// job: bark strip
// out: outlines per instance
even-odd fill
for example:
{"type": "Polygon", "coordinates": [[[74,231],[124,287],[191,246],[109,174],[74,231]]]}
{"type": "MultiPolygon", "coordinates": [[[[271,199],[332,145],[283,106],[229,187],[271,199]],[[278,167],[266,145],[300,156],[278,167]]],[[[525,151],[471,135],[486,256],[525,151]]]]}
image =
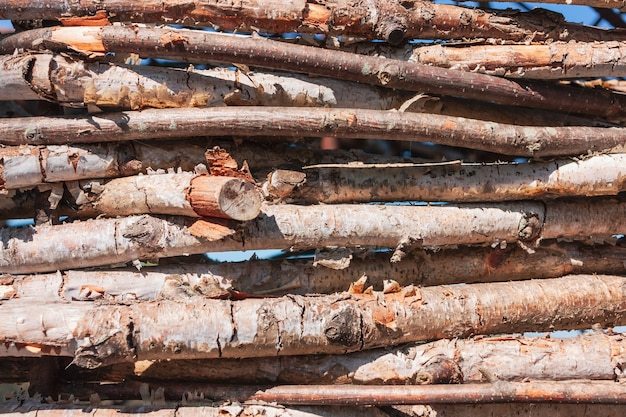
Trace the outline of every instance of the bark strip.
{"type": "Polygon", "coordinates": [[[421,142],[425,141],[510,155],[543,157],[586,154],[591,151],[610,150],[619,153],[626,139],[626,128],[568,127],[541,127],[508,125],[450,116],[355,109],[244,107],[243,108],[185,109],[161,109],[71,117],[31,117],[0,120],[0,142],[6,145],[87,143],[187,137],[201,134],[207,136],[231,136],[321,137],[328,136],[361,139],[385,139],[421,142]]]}
{"type": "MultiPolygon", "coordinates": [[[[305,167],[306,179],[293,185],[292,198],[309,202],[338,203],[381,201],[451,201],[480,202],[554,198],[573,196],[616,195],[626,189],[626,154],[594,156],[583,160],[561,160],[550,162],[535,162],[519,164],[502,163],[486,164],[465,164],[458,161],[449,163],[369,165],[365,164],[323,165],[305,167]]],[[[274,171],[268,179],[268,183],[284,183],[283,177],[292,171],[274,171]]]]}
{"type": "MultiPolygon", "coordinates": [[[[37,32],[36,39],[49,40],[48,46],[57,50],[69,47],[83,49],[99,53],[120,52],[136,53],[143,57],[157,57],[189,62],[202,62],[209,60],[305,73],[381,86],[389,88],[460,97],[508,105],[530,107],[591,116],[612,117],[623,115],[626,104],[626,100],[610,91],[579,88],[530,80],[511,80],[484,74],[464,72],[398,60],[352,54],[346,52],[272,41],[265,39],[243,39],[200,31],[151,28],[105,26],[101,28],[50,28],[37,32]],[[86,34],[98,40],[90,46],[75,44],[75,39],[86,34]]],[[[0,43],[0,50],[10,54],[14,50],[10,36],[0,43]]]]}
{"type": "MultiPolygon", "coordinates": [[[[387,2],[373,1],[365,3],[348,0],[311,2],[300,0],[287,3],[270,0],[262,0],[234,5],[212,0],[187,2],[183,5],[173,1],[143,1],[141,6],[113,1],[83,1],[79,3],[66,3],[37,1],[26,4],[17,0],[0,1],[0,18],[15,20],[42,19],[59,19],[66,25],[87,24],[85,18],[99,11],[102,24],[112,21],[198,25],[242,32],[258,31],[272,33],[298,32],[336,34],[362,37],[368,39],[382,39],[396,45],[404,39],[419,38],[429,39],[492,38],[525,41],[565,40],[573,39],[586,40],[622,39],[622,32],[594,28],[566,22],[561,14],[540,9],[524,12],[513,10],[485,10],[438,4],[422,1],[387,2]]],[[[600,7],[623,7],[622,2],[613,0],[616,5],[604,5],[600,7]]]]}
{"type": "Polygon", "coordinates": [[[585,329],[597,323],[603,327],[624,325],[626,321],[626,298],[623,292],[626,278],[617,276],[580,275],[554,279],[420,288],[408,287],[394,293],[346,294],[312,297],[294,296],[259,299],[251,298],[235,301],[192,297],[185,301],[165,300],[117,305],[97,304],[81,302],[45,303],[14,299],[0,305],[3,321],[0,325],[0,337],[7,349],[26,345],[52,348],[64,351],[75,349],[74,363],[81,367],[94,368],[108,364],[134,360],[224,358],[255,357],[328,353],[339,354],[412,342],[490,334],[561,329],[585,329]]]}
{"type": "Polygon", "coordinates": [[[507,243],[520,242],[524,245],[535,245],[539,240],[560,238],[586,240],[598,243],[614,240],[613,235],[626,233],[626,204],[615,200],[599,199],[584,201],[559,201],[546,205],[536,202],[524,202],[475,205],[416,206],[336,205],[295,206],[285,205],[266,207],[258,218],[237,226],[199,220],[190,225],[179,218],[160,218],[147,215],[113,219],[98,219],[59,225],[0,229],[0,236],[3,246],[0,250],[0,273],[23,274],[96,266],[187,254],[234,250],[279,249],[303,249],[325,247],[361,247],[366,246],[395,248],[398,259],[415,248],[478,244],[505,247],[507,243]]]}

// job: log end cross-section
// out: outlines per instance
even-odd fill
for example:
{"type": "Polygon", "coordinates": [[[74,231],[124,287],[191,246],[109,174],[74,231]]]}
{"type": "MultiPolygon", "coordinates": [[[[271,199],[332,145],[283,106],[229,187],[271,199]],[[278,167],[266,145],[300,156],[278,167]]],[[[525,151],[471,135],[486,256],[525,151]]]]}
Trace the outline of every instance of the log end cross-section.
{"type": "Polygon", "coordinates": [[[241,221],[251,220],[255,218],[259,215],[261,207],[261,194],[252,183],[236,178],[208,176],[198,176],[191,181],[190,189],[188,194],[188,198],[195,212],[201,216],[228,218],[241,221]]]}

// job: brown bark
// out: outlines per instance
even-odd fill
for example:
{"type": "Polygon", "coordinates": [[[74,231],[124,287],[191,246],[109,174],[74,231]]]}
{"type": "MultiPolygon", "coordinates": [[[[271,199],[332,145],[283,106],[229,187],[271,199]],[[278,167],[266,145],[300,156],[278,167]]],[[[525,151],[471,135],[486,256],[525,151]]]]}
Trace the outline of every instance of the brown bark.
{"type": "Polygon", "coordinates": [[[388,2],[375,1],[366,3],[345,0],[311,2],[303,0],[288,3],[266,0],[239,3],[232,5],[217,1],[192,1],[183,5],[170,1],[160,2],[154,1],[142,2],[141,6],[117,1],[86,1],[73,5],[47,1],[35,1],[26,5],[16,0],[0,1],[0,18],[17,20],[38,19],[61,19],[62,24],[75,25],[86,24],[84,19],[67,19],[71,17],[85,17],[103,9],[101,25],[111,21],[131,21],[139,23],[178,23],[214,27],[224,30],[255,31],[274,33],[295,32],[336,34],[382,39],[396,45],[404,39],[419,38],[431,39],[486,38],[507,39],[521,41],[566,40],[570,39],[589,40],[614,39],[622,37],[620,33],[565,22],[562,15],[544,10],[534,10],[530,12],[508,11],[487,11],[420,1],[388,2]]]}
{"type": "Polygon", "coordinates": [[[430,141],[445,145],[456,146],[504,154],[535,157],[586,154],[591,151],[601,151],[609,149],[613,152],[623,151],[626,130],[619,128],[569,127],[539,127],[508,125],[449,116],[355,109],[245,107],[241,108],[185,109],[156,109],[137,112],[109,113],[97,115],[66,117],[37,117],[6,119],[0,119],[0,142],[6,145],[86,143],[186,137],[201,134],[208,136],[273,136],[278,137],[309,136],[320,137],[329,136],[362,139],[385,139],[415,141],[430,141]]]}
{"type": "MultiPolygon", "coordinates": [[[[498,381],[494,383],[449,385],[366,386],[344,385],[289,385],[273,387],[251,386],[213,386],[204,384],[154,384],[154,389],[163,387],[165,399],[179,398],[186,392],[194,391],[204,393],[206,397],[216,400],[277,402],[286,405],[373,405],[377,406],[427,404],[482,404],[515,402],[528,403],[580,403],[603,404],[626,404],[626,387],[621,383],[602,381],[578,381],[556,382],[532,381],[519,383],[498,381]]],[[[138,383],[129,382],[117,385],[85,387],[81,386],[75,387],[76,392],[80,392],[79,396],[85,398],[90,389],[99,393],[102,398],[137,398],[138,383]]]]}
{"type": "Polygon", "coordinates": [[[18,276],[6,276],[0,287],[0,299],[27,298],[36,294],[41,301],[82,300],[103,300],[119,302],[134,300],[180,299],[194,294],[212,298],[239,298],[248,294],[282,295],[294,294],[298,295],[343,292],[365,275],[367,279],[365,286],[372,286],[375,291],[382,291],[387,280],[394,280],[402,286],[416,285],[421,286],[504,281],[559,277],[568,274],[624,274],[626,270],[623,260],[626,248],[610,245],[590,246],[574,243],[545,242],[532,253],[513,245],[506,248],[472,248],[444,249],[436,251],[414,250],[396,262],[390,262],[391,253],[351,253],[350,266],[341,269],[319,262],[316,267],[311,260],[253,260],[236,263],[192,263],[177,259],[175,263],[151,267],[147,265],[139,271],[135,268],[102,268],[95,270],[71,270],[59,273],[18,276]]]}
{"type": "Polygon", "coordinates": [[[314,297],[290,296],[260,299],[250,298],[236,301],[207,299],[200,296],[191,296],[185,301],[164,300],[123,305],[97,304],[86,302],[44,303],[15,299],[4,302],[0,307],[4,320],[0,325],[0,337],[9,353],[29,346],[49,353],[74,356],[74,363],[81,367],[94,368],[108,364],[134,360],[224,358],[255,357],[328,353],[337,354],[414,342],[474,335],[561,329],[586,329],[596,324],[602,327],[626,325],[626,299],[622,291],[626,278],[617,276],[579,275],[554,279],[420,288],[408,287],[395,293],[341,294],[314,297]]]}
{"type": "MultiPolygon", "coordinates": [[[[530,107],[593,116],[609,117],[621,115],[626,107],[626,100],[608,91],[575,88],[568,86],[529,80],[511,80],[484,74],[470,73],[397,60],[358,55],[345,52],[271,41],[264,39],[243,39],[200,31],[151,28],[105,26],[101,28],[48,28],[30,35],[37,39],[48,40],[49,47],[83,49],[95,52],[132,52],[144,57],[158,57],[190,62],[212,60],[311,74],[365,83],[389,88],[454,96],[492,102],[499,104],[530,107]],[[76,39],[93,38],[97,42],[87,45],[76,45],[76,39]]],[[[0,42],[0,51],[4,43],[4,53],[11,53],[14,46],[10,37],[0,42]]]]}
{"type": "MultiPolygon", "coordinates": [[[[305,166],[306,179],[293,185],[293,199],[311,202],[334,203],[381,201],[498,201],[553,198],[571,196],[615,195],[626,190],[626,154],[600,155],[581,160],[562,160],[551,162],[533,162],[526,164],[497,163],[493,164],[464,164],[459,161],[450,163],[369,165],[363,164],[305,166]]],[[[268,178],[268,184],[276,188],[275,183],[282,184],[290,181],[281,179],[287,171],[276,171],[268,178]]]]}
{"type": "Polygon", "coordinates": [[[478,244],[506,247],[507,243],[519,242],[523,245],[534,245],[541,239],[567,239],[588,240],[596,243],[614,240],[611,236],[625,232],[626,204],[612,200],[600,199],[585,201],[558,201],[547,205],[537,202],[524,202],[475,205],[412,206],[340,205],[291,206],[281,205],[266,207],[258,218],[237,226],[199,220],[190,225],[177,218],[160,218],[147,215],[113,219],[101,219],[51,226],[0,229],[3,247],[0,251],[0,272],[18,274],[52,271],[180,255],[215,251],[269,249],[301,249],[325,247],[360,247],[367,246],[396,248],[396,257],[400,259],[414,248],[478,244]]]}
{"type": "Polygon", "coordinates": [[[453,47],[435,45],[414,48],[408,61],[450,68],[516,78],[520,77],[536,79],[554,79],[596,77],[622,77],[626,72],[625,64],[626,44],[622,42],[606,42],[587,43],[571,41],[567,43],[555,42],[548,45],[472,45],[453,47]]]}
{"type": "Polygon", "coordinates": [[[115,65],[75,60],[65,56],[41,53],[2,57],[5,76],[0,81],[4,100],[14,97],[19,100],[26,98],[46,100],[74,107],[87,106],[91,109],[125,109],[243,105],[346,107],[377,109],[396,109],[407,106],[406,111],[452,115],[513,124],[545,126],[577,125],[598,126],[601,122],[562,113],[510,107],[447,97],[424,96],[412,103],[413,93],[397,91],[337,80],[293,74],[232,71],[226,69],[198,70],[187,69],[186,71],[157,67],[115,65]]]}
{"type": "Polygon", "coordinates": [[[0,67],[4,68],[5,77],[0,80],[3,100],[46,100],[72,107],[87,106],[91,109],[137,110],[148,108],[205,107],[232,105],[246,105],[344,107],[356,107],[378,109],[398,108],[409,97],[408,93],[400,94],[387,89],[323,78],[312,78],[293,74],[232,71],[228,69],[197,70],[192,68],[180,70],[170,68],[91,62],[75,59],[62,55],[26,53],[17,55],[0,56],[0,67]]]}
{"type": "Polygon", "coordinates": [[[74,381],[100,379],[120,382],[124,380],[253,384],[329,384],[400,385],[478,383],[491,380],[524,382],[530,380],[613,380],[622,378],[626,357],[626,341],[623,334],[597,333],[563,339],[522,337],[518,335],[449,340],[445,339],[417,345],[407,345],[392,349],[376,349],[342,355],[312,355],[257,358],[149,361],[135,362],[134,369],[125,364],[96,370],[68,370],[63,376],[74,381]]]}

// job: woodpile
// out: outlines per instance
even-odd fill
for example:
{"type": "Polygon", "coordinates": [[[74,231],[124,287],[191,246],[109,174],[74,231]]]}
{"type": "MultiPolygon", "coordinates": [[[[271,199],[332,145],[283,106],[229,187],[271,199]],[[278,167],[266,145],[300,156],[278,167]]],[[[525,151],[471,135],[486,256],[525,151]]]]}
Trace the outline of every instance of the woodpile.
{"type": "MultiPolygon", "coordinates": [[[[0,19],[12,20],[17,32],[0,37],[0,222],[0,389],[1,413],[146,413],[162,415],[375,416],[547,415],[623,415],[626,398],[626,337],[614,327],[626,326],[626,128],[626,98],[620,77],[626,75],[624,32],[568,23],[556,12],[495,10],[412,1],[123,1],[0,1],[0,19]],[[282,250],[272,258],[218,263],[205,253],[282,250]],[[572,331],[566,339],[550,336],[553,331],[572,331]],[[369,145],[386,147],[386,153],[363,150],[369,145]],[[30,219],[32,223],[15,228],[13,219],[30,219]]],[[[626,7],[622,2],[579,0],[573,3],[596,7],[626,7]]]]}

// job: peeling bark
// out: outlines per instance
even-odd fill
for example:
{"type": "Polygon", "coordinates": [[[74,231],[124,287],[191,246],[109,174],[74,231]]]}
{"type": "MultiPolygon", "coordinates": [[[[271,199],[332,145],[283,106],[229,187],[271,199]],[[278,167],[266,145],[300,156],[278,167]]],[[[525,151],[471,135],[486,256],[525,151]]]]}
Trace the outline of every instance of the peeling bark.
{"type": "Polygon", "coordinates": [[[237,178],[201,175],[190,173],[136,176],[114,179],[96,187],[96,182],[88,182],[76,189],[75,200],[79,216],[83,211],[94,217],[104,215],[110,217],[140,214],[160,214],[199,217],[217,217],[244,221],[253,219],[260,213],[261,203],[261,196],[253,184],[237,178]]]}
{"type": "MultiPolygon", "coordinates": [[[[308,202],[340,203],[380,201],[470,201],[480,202],[554,198],[573,196],[615,195],[626,190],[626,154],[594,156],[583,160],[560,160],[552,162],[535,162],[520,164],[501,163],[487,164],[464,164],[459,161],[449,163],[370,165],[362,164],[305,166],[306,180],[295,184],[292,196],[295,200],[304,200],[308,202]]],[[[273,175],[270,180],[274,180],[277,175],[273,175]]]]}
{"type": "Polygon", "coordinates": [[[193,1],[182,4],[171,1],[152,1],[142,2],[141,6],[117,1],[86,1],[70,4],[40,1],[25,4],[16,0],[0,1],[0,18],[17,20],[36,19],[61,19],[62,23],[74,25],[85,24],[79,19],[71,21],[67,18],[84,18],[102,10],[103,24],[113,21],[130,21],[146,23],[176,23],[214,27],[224,30],[255,31],[274,33],[295,32],[337,34],[382,39],[396,45],[404,39],[419,38],[429,39],[488,38],[507,39],[521,41],[566,40],[570,39],[595,40],[620,38],[621,33],[565,22],[561,14],[539,9],[529,12],[484,10],[437,4],[424,1],[385,2],[377,1],[362,2],[346,0],[313,2],[300,0],[287,3],[268,0],[238,3],[234,5],[218,1],[193,1]]]}
{"type": "Polygon", "coordinates": [[[620,77],[626,75],[626,46],[624,42],[593,43],[573,42],[566,43],[556,42],[545,45],[483,45],[452,47],[437,45],[414,48],[408,61],[462,70],[516,78],[539,79],[557,79],[595,77],[620,77]]]}
{"type": "Polygon", "coordinates": [[[396,293],[342,294],[319,297],[286,296],[278,298],[232,300],[214,300],[193,296],[185,301],[164,300],[123,305],[96,304],[80,302],[40,304],[18,299],[5,301],[0,307],[4,320],[0,325],[0,335],[8,350],[29,345],[65,352],[74,349],[74,363],[82,367],[93,368],[112,363],[139,360],[261,357],[265,356],[328,353],[338,354],[414,342],[474,335],[561,329],[587,329],[597,322],[599,326],[617,326],[626,324],[626,299],[623,293],[626,278],[615,276],[580,275],[554,279],[420,288],[408,287],[396,293]]]}
{"type": "Polygon", "coordinates": [[[571,274],[626,274],[626,266],[623,261],[626,248],[606,245],[588,246],[576,243],[545,242],[531,253],[515,245],[504,248],[472,248],[444,249],[436,251],[414,250],[396,262],[390,262],[390,253],[354,254],[349,267],[336,269],[313,265],[312,260],[253,260],[236,263],[188,263],[180,261],[173,264],[142,268],[140,272],[135,268],[101,268],[97,270],[71,270],[59,273],[18,276],[6,276],[0,283],[0,300],[15,298],[26,299],[35,295],[40,301],[85,300],[103,300],[121,302],[134,300],[145,301],[161,299],[185,299],[191,296],[201,296],[213,298],[239,298],[248,294],[282,295],[295,294],[299,295],[342,292],[365,275],[367,279],[365,285],[377,291],[383,291],[385,280],[394,280],[402,286],[416,285],[420,286],[521,280],[537,278],[553,278],[571,274]]]}
{"type": "MultiPolygon", "coordinates": [[[[480,73],[470,73],[397,60],[352,54],[345,52],[271,41],[266,39],[241,39],[202,31],[150,28],[105,26],[101,28],[50,28],[32,35],[37,39],[48,40],[48,46],[56,49],[77,48],[99,53],[114,52],[136,53],[143,57],[156,57],[188,62],[212,60],[316,75],[353,81],[396,89],[454,96],[508,105],[529,107],[592,116],[613,117],[622,115],[626,106],[626,100],[610,91],[576,88],[569,86],[530,80],[511,80],[480,73]],[[86,35],[98,40],[92,45],[75,45],[76,40],[86,35]]],[[[13,46],[8,38],[0,42],[0,50],[5,43],[5,53],[12,53],[13,46]]]]}
{"type": "Polygon", "coordinates": [[[376,349],[342,355],[314,355],[259,358],[149,361],[138,362],[124,374],[119,374],[114,367],[96,370],[81,370],[72,376],[72,380],[90,380],[97,371],[100,379],[119,381],[133,379],[140,381],[173,381],[245,384],[348,384],[381,385],[451,384],[488,382],[487,377],[500,381],[554,380],[613,380],[622,378],[626,357],[626,341],[623,334],[606,334],[599,332],[565,339],[522,337],[518,335],[449,340],[445,339],[417,345],[408,345],[392,349],[376,349]]]}
{"type": "Polygon", "coordinates": [[[4,68],[5,77],[0,80],[3,100],[46,100],[70,107],[88,106],[92,109],[137,110],[147,108],[210,107],[232,105],[248,105],[320,107],[357,107],[383,110],[397,108],[409,97],[408,93],[401,94],[385,89],[330,79],[301,76],[294,74],[232,71],[228,69],[197,70],[192,68],[181,70],[160,67],[119,65],[78,60],[62,55],[26,53],[14,56],[0,56],[0,67],[4,68]]]}
{"type": "Polygon", "coordinates": [[[523,245],[535,245],[539,240],[562,238],[601,242],[614,240],[611,236],[625,232],[626,204],[617,201],[601,199],[585,201],[561,201],[548,204],[533,202],[504,203],[487,205],[395,206],[358,205],[300,206],[281,205],[266,207],[260,216],[237,227],[202,220],[186,226],[179,218],[163,219],[146,215],[115,219],[99,219],[60,225],[1,229],[0,272],[20,274],[105,265],[136,260],[217,251],[267,249],[300,249],[337,246],[354,247],[370,246],[395,248],[398,258],[415,248],[478,244],[506,247],[507,243],[519,242],[523,245]]]}
{"type": "Polygon", "coordinates": [[[229,136],[321,137],[328,136],[361,139],[385,139],[421,142],[426,141],[510,155],[543,157],[548,156],[579,155],[591,152],[609,150],[614,153],[623,152],[626,130],[621,128],[572,127],[540,127],[508,125],[450,116],[356,109],[290,108],[258,107],[238,107],[240,108],[184,109],[154,109],[137,112],[108,113],[97,115],[66,117],[39,117],[0,119],[0,142],[6,145],[86,143],[186,137],[201,134],[205,136],[229,136]]]}

